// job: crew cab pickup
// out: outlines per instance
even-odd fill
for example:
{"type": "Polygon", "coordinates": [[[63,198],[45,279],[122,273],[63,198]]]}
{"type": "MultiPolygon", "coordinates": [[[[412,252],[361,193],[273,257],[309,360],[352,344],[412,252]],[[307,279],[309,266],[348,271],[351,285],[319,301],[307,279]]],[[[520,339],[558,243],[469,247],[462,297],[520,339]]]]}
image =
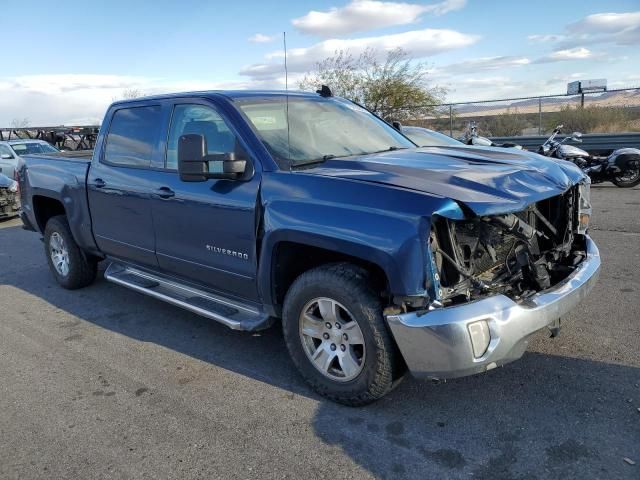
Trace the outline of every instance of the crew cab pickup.
{"type": "Polygon", "coordinates": [[[561,318],[585,296],[595,282],[600,264],[599,252],[587,233],[591,213],[588,178],[574,165],[515,150],[457,145],[419,148],[394,128],[357,104],[327,94],[324,88],[319,94],[247,91],[185,93],[116,102],[107,111],[91,158],[75,155],[25,155],[18,169],[24,227],[43,234],[46,257],[53,276],[64,288],[77,289],[95,281],[98,261],[107,261],[104,279],[186,309],[239,330],[255,331],[280,321],[291,359],[307,382],[321,394],[344,404],[362,405],[382,397],[408,370],[419,378],[442,379],[480,373],[521,357],[532,334],[546,328],[557,334],[561,318]]]}

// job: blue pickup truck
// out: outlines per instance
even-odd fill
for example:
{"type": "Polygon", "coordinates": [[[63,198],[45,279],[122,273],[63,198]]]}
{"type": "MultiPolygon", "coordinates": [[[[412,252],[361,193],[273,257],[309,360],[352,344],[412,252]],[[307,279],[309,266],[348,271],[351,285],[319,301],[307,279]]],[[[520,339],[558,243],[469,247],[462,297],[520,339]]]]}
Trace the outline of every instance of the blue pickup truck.
{"type": "Polygon", "coordinates": [[[319,94],[254,91],[196,92],[114,102],[106,113],[93,154],[25,155],[18,169],[24,227],[42,233],[50,271],[63,288],[78,289],[95,281],[98,261],[108,262],[104,279],[186,309],[239,330],[256,331],[280,321],[291,359],[306,381],[320,394],[347,405],[363,405],[382,397],[409,371],[417,377],[440,380],[483,372],[521,357],[532,334],[545,329],[557,334],[561,318],[585,296],[595,282],[600,264],[599,252],[587,233],[591,213],[588,178],[574,165],[526,152],[458,145],[419,148],[397,130],[357,104],[329,95],[324,88],[319,94]]]}

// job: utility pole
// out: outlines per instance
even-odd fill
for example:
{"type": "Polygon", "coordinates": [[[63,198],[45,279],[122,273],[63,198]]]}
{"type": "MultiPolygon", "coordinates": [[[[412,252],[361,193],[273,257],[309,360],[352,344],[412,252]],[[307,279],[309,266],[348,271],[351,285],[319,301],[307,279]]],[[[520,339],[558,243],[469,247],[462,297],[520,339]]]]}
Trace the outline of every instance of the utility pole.
{"type": "Polygon", "coordinates": [[[538,135],[542,135],[542,98],[539,98],[539,118],[538,135]]]}

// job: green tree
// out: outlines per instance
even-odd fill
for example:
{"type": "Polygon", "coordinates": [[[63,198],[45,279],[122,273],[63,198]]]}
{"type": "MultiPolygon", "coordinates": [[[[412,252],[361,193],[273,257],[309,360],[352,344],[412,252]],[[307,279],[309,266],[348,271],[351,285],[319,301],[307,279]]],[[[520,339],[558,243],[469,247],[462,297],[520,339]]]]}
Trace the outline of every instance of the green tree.
{"type": "Polygon", "coordinates": [[[526,118],[522,115],[518,113],[518,109],[516,107],[513,112],[509,107],[505,112],[494,116],[488,117],[483,122],[490,136],[518,136],[522,135],[522,132],[528,125],[526,118]]]}
{"type": "Polygon", "coordinates": [[[559,111],[553,114],[549,114],[545,127],[548,131],[559,124],[563,124],[563,132],[579,131],[583,133],[594,133],[625,132],[638,131],[638,122],[634,120],[632,113],[633,109],[617,106],[608,106],[588,105],[583,108],[576,106],[567,105],[562,107],[559,111]]]}
{"type": "Polygon", "coordinates": [[[303,90],[315,90],[321,85],[328,85],[335,95],[347,98],[360,104],[387,120],[403,120],[416,118],[433,113],[446,92],[441,87],[430,87],[427,83],[427,64],[411,62],[408,53],[398,47],[382,55],[376,50],[368,49],[356,58],[347,51],[337,51],[335,55],[316,63],[315,70],[307,74],[298,85],[303,90]]]}

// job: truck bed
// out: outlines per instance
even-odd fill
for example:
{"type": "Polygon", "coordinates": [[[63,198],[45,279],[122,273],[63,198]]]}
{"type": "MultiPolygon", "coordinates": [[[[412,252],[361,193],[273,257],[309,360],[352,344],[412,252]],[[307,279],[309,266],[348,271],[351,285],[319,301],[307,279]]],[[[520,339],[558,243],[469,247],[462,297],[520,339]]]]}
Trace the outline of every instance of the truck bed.
{"type": "Polygon", "coordinates": [[[92,151],[75,151],[52,154],[29,154],[22,156],[23,165],[18,175],[23,177],[21,194],[23,206],[23,220],[26,225],[42,232],[45,224],[36,217],[34,205],[43,198],[57,201],[63,206],[73,234],[80,247],[88,251],[96,250],[91,230],[91,223],[86,188],[86,181],[91,162],[92,151]]]}
{"type": "Polygon", "coordinates": [[[79,151],[69,151],[61,152],[54,154],[34,154],[24,155],[27,157],[37,159],[45,159],[49,160],[82,162],[86,163],[90,162],[93,154],[93,150],[81,150],[79,151]]]}

